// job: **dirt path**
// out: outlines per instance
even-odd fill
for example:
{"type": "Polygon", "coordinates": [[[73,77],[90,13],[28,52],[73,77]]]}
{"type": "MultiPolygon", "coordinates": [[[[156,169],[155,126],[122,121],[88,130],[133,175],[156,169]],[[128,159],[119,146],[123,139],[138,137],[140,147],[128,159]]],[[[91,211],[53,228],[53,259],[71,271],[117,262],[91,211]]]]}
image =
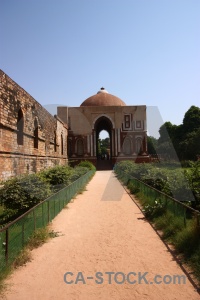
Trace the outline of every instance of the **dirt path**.
{"type": "MultiPolygon", "coordinates": [[[[7,281],[8,287],[5,300],[22,300],[60,300],[64,299],[75,300],[120,300],[145,299],[168,300],[200,299],[200,297],[186,277],[186,284],[163,284],[162,280],[170,281],[174,275],[184,275],[180,268],[150,225],[143,220],[143,216],[137,206],[135,205],[111,171],[96,172],[94,177],[87,187],[87,191],[80,195],[54,219],[52,226],[54,230],[60,232],[60,236],[51,240],[39,248],[32,251],[33,260],[24,267],[19,268],[7,281]],[[96,272],[102,272],[103,284],[97,284],[94,280],[86,277],[95,277],[96,272]],[[164,278],[156,277],[160,284],[145,284],[145,278],[152,283],[155,275],[163,276],[168,275],[164,278]],[[65,277],[66,281],[74,280],[72,284],[64,283],[64,276],[65,272],[73,272],[73,277],[69,274],[65,277]],[[123,275],[134,271],[136,276],[132,273],[124,283],[118,284],[123,281],[123,275]],[[148,272],[144,279],[139,278],[139,271],[141,276],[148,272]],[[116,272],[109,275],[104,272],[116,272]],[[135,279],[137,283],[131,284],[135,279]],[[75,285],[78,272],[79,276],[75,285]]],[[[97,278],[98,282],[102,280],[97,278]]]]}

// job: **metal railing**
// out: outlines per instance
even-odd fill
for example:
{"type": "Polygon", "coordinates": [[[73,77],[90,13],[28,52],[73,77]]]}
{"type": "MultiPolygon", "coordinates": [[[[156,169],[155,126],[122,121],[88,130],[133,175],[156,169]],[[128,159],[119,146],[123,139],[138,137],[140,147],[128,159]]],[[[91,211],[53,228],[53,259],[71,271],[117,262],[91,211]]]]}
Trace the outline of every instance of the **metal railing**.
{"type": "Polygon", "coordinates": [[[37,229],[45,227],[66,205],[86,184],[95,172],[94,170],[88,172],[72,183],[68,186],[59,191],[51,196],[32,208],[14,221],[10,223],[6,226],[0,230],[0,272],[4,270],[12,264],[23,248],[28,242],[31,236],[34,232],[37,229]]]}
{"type": "Polygon", "coordinates": [[[165,210],[170,212],[174,214],[174,216],[183,218],[183,225],[187,227],[187,223],[191,223],[191,219],[195,219],[197,228],[198,227],[200,227],[200,212],[172,197],[154,188],[134,177],[130,175],[117,170],[117,174],[119,175],[123,182],[126,186],[130,184],[131,183],[134,187],[135,191],[140,192],[144,195],[147,204],[151,205],[155,205],[155,201],[159,201],[164,206],[165,210]]]}

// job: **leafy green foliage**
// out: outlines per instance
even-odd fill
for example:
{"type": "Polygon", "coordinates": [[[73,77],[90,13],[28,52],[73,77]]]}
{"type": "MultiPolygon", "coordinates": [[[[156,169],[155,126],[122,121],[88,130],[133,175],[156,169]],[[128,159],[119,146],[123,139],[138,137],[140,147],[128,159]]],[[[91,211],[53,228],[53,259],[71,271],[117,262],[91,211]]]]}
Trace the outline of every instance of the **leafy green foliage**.
{"type": "Polygon", "coordinates": [[[189,184],[195,198],[195,205],[193,205],[193,207],[200,210],[200,161],[197,161],[190,170],[186,170],[185,173],[186,176],[189,182],[189,184]]]}
{"type": "Polygon", "coordinates": [[[11,209],[4,207],[3,206],[3,211],[1,215],[0,216],[0,225],[2,225],[8,222],[9,221],[13,220],[17,217],[18,213],[18,210],[17,209],[13,210],[15,209],[11,209]]]}
{"type": "Polygon", "coordinates": [[[148,152],[150,155],[154,155],[157,154],[156,150],[158,141],[157,140],[157,139],[151,136],[147,136],[147,146],[148,152]]]}
{"type": "Polygon", "coordinates": [[[121,161],[115,165],[115,171],[120,179],[126,184],[127,184],[131,176],[136,178],[142,181],[152,187],[170,196],[175,198],[180,201],[183,201],[189,205],[199,209],[200,201],[200,162],[193,163],[193,167],[189,170],[184,170],[175,166],[170,168],[164,167],[160,164],[154,164],[156,163],[148,164],[137,164],[131,161],[121,161]]]}
{"type": "Polygon", "coordinates": [[[13,211],[17,211],[17,213],[23,213],[28,209],[32,207],[43,200],[50,195],[50,188],[48,184],[40,180],[38,176],[34,174],[30,175],[16,178],[9,180],[5,182],[4,187],[0,191],[0,197],[4,204],[5,208],[13,211]]]}
{"type": "Polygon", "coordinates": [[[192,256],[196,250],[200,245],[200,241],[198,229],[195,227],[193,223],[192,223],[186,227],[183,228],[183,230],[179,231],[176,236],[174,240],[174,242],[177,248],[180,252],[186,252],[184,253],[188,256],[192,256]]]}
{"type": "Polygon", "coordinates": [[[186,200],[190,199],[191,193],[191,188],[196,197],[196,203],[199,203],[198,198],[200,194],[200,162],[192,163],[192,168],[188,169],[184,172],[175,166],[171,165],[170,168],[166,168],[159,166],[159,164],[136,164],[132,162],[123,161],[116,164],[115,171],[120,179],[125,182],[132,193],[136,194],[137,198],[143,207],[143,211],[146,218],[155,224],[155,228],[158,230],[162,230],[162,238],[173,244],[178,252],[181,253],[185,260],[193,269],[196,276],[200,279],[200,239],[199,228],[197,220],[188,209],[185,214],[183,210],[177,210],[176,206],[172,205],[164,198],[157,196],[157,200],[154,200],[155,194],[151,195],[151,193],[143,192],[142,188],[138,190],[134,180],[130,179],[131,175],[146,182],[150,185],[166,193],[175,195],[182,200],[186,200]]]}
{"type": "Polygon", "coordinates": [[[85,160],[86,161],[81,161],[78,165],[78,166],[83,167],[85,167],[89,169],[90,170],[96,170],[95,166],[89,161],[85,160]]]}
{"type": "Polygon", "coordinates": [[[42,201],[51,194],[49,183],[43,182],[36,174],[32,174],[28,176],[17,177],[9,180],[5,182],[3,187],[0,190],[0,197],[3,204],[3,213],[0,217],[0,224],[4,224],[15,219],[16,218],[38,203],[42,201]]]}
{"type": "Polygon", "coordinates": [[[79,165],[74,168],[72,173],[71,174],[69,178],[70,182],[73,182],[88,172],[90,170],[86,167],[83,167],[79,165]]]}
{"type": "Polygon", "coordinates": [[[148,204],[144,206],[144,207],[143,211],[146,218],[151,220],[154,219],[154,218],[164,214],[166,212],[166,208],[164,204],[163,204],[161,200],[157,199],[159,200],[155,200],[153,205],[148,204]]]}
{"type": "Polygon", "coordinates": [[[108,154],[110,147],[110,138],[106,138],[104,139],[98,139],[98,155],[103,155],[108,154]]]}
{"type": "Polygon", "coordinates": [[[91,169],[95,169],[92,163],[86,161],[79,164],[79,166],[72,168],[68,166],[57,166],[43,171],[37,174],[33,174],[14,178],[7,181],[2,184],[3,186],[0,190],[0,198],[3,205],[1,209],[0,224],[4,224],[8,222],[13,220],[40,202],[47,198],[53,193],[54,193],[68,185],[86,173],[91,169]]]}
{"type": "Polygon", "coordinates": [[[127,185],[128,189],[130,190],[131,194],[137,194],[139,192],[139,188],[135,186],[135,185],[130,179],[127,185]]]}
{"type": "Polygon", "coordinates": [[[196,131],[197,130],[200,128],[200,108],[195,106],[191,106],[190,108],[185,114],[183,121],[183,125],[185,134],[196,131]]]}
{"type": "Polygon", "coordinates": [[[198,155],[200,155],[200,108],[195,106],[191,106],[187,112],[186,112],[183,120],[183,124],[179,125],[174,125],[169,122],[165,122],[159,129],[160,136],[158,140],[158,144],[156,150],[157,154],[161,154],[168,159],[177,159],[177,154],[180,161],[181,160],[196,160],[198,155]]]}
{"type": "Polygon", "coordinates": [[[48,169],[43,171],[38,175],[43,181],[47,182],[51,185],[52,189],[53,192],[57,191],[70,183],[70,176],[71,176],[73,172],[73,168],[72,168],[68,166],[56,166],[56,167],[48,169]]]}

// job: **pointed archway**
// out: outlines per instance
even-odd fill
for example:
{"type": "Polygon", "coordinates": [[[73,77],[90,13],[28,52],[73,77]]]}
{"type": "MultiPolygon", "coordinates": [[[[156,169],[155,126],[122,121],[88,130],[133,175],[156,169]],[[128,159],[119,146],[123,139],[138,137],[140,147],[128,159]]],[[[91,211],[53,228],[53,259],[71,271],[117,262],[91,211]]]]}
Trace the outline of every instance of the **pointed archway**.
{"type": "Polygon", "coordinates": [[[111,164],[112,158],[112,149],[113,141],[112,143],[113,135],[113,125],[111,121],[108,117],[104,116],[102,116],[98,118],[95,123],[94,128],[96,139],[96,151],[97,165],[97,169],[99,170],[112,169],[112,162],[111,164]],[[108,150],[105,156],[103,157],[102,158],[99,152],[99,138],[100,132],[103,130],[107,131],[107,132],[109,136],[109,143],[108,150]]]}

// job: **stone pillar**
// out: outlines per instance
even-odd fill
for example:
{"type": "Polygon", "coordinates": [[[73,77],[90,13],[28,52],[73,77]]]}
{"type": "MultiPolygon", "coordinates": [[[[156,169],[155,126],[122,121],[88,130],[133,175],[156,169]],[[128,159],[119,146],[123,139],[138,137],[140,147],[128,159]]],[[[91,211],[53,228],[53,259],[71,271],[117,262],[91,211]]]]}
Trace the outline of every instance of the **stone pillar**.
{"type": "Polygon", "coordinates": [[[87,138],[87,153],[90,153],[90,135],[88,133],[87,138]]]}
{"type": "Polygon", "coordinates": [[[93,156],[93,132],[90,137],[91,145],[91,156],[93,156]]]}
{"type": "Polygon", "coordinates": [[[121,150],[121,146],[120,135],[120,128],[116,129],[118,130],[118,151],[120,154],[121,150]]]}
{"type": "Polygon", "coordinates": [[[113,129],[115,130],[115,156],[119,155],[118,154],[118,148],[117,145],[118,147],[117,140],[117,129],[113,129]]]}
{"type": "Polygon", "coordinates": [[[112,157],[115,156],[115,146],[114,142],[115,138],[115,131],[113,128],[112,133],[112,157]]]}
{"type": "Polygon", "coordinates": [[[94,138],[94,156],[96,156],[96,132],[94,130],[94,136],[93,134],[94,138]]]}

